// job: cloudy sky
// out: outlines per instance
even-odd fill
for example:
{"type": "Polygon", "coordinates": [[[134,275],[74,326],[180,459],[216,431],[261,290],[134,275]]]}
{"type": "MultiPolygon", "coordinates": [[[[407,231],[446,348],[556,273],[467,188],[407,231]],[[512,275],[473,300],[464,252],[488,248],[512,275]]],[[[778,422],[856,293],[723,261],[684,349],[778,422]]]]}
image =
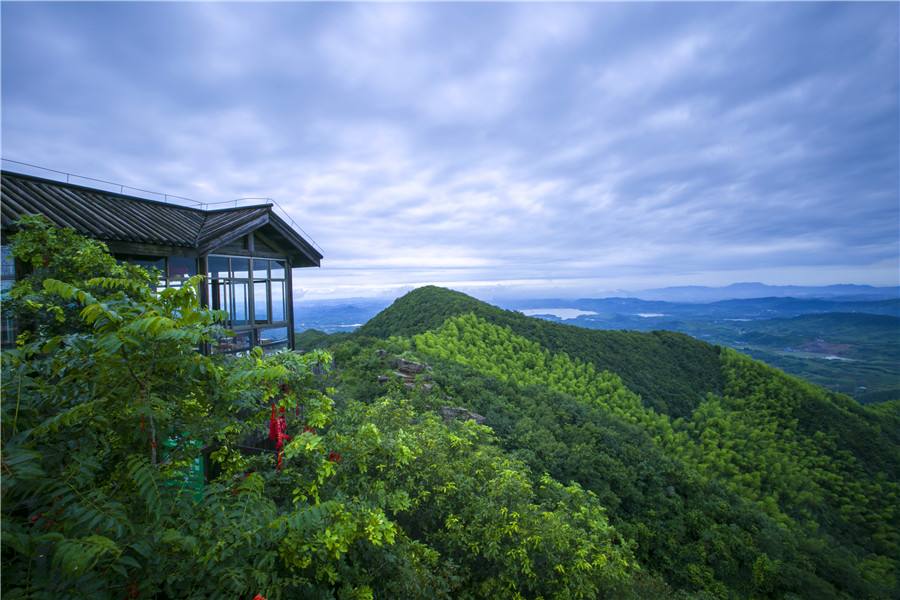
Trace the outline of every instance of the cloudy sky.
{"type": "Polygon", "coordinates": [[[39,4],[2,4],[2,157],[208,201],[254,196],[274,197],[326,251],[322,269],[299,272],[298,285],[307,298],[392,294],[425,282],[490,294],[599,295],[606,291],[688,284],[719,285],[748,280],[775,284],[900,283],[900,99],[898,95],[899,4],[287,4],[39,4]]]}

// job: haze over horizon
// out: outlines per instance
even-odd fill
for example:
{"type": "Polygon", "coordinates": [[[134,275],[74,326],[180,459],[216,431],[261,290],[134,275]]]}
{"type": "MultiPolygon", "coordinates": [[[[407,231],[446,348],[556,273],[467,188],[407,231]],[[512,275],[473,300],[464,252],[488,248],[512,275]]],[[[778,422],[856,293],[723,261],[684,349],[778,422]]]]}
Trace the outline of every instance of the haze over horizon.
{"type": "Polygon", "coordinates": [[[296,290],[304,299],[389,296],[430,283],[485,296],[597,296],[607,291],[758,281],[771,285],[900,284],[900,5],[896,4],[269,4],[49,4],[2,4],[2,157],[212,202],[247,196],[274,197],[326,251],[322,269],[298,271],[296,290]]]}

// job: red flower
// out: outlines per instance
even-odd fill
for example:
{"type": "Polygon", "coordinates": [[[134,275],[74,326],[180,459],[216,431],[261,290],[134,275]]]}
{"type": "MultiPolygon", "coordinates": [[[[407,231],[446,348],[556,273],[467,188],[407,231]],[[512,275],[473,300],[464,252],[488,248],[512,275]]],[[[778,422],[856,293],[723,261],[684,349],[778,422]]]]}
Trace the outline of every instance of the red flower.
{"type": "Polygon", "coordinates": [[[274,402],[271,407],[271,414],[269,424],[269,439],[272,441],[277,441],[278,437],[278,423],[276,415],[276,407],[274,402]]]}
{"type": "Polygon", "coordinates": [[[341,462],[342,458],[340,454],[334,451],[331,451],[328,456],[328,460],[332,462],[338,463],[341,462]]]}
{"type": "Polygon", "coordinates": [[[253,599],[254,600],[267,600],[265,597],[260,594],[256,594],[253,599]]]}

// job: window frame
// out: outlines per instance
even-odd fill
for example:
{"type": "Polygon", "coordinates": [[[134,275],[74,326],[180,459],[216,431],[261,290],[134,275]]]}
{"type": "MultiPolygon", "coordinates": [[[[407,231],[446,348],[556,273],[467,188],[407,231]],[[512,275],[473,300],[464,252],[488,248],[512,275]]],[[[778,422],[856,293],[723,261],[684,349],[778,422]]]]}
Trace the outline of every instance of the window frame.
{"type": "MultiPolygon", "coordinates": [[[[274,350],[291,347],[291,314],[288,289],[289,281],[288,274],[289,264],[286,257],[275,257],[246,255],[225,253],[211,253],[206,256],[207,289],[212,290],[212,281],[223,281],[218,277],[213,277],[209,267],[210,260],[214,258],[224,258],[228,260],[228,281],[233,294],[230,302],[234,303],[233,283],[237,281],[247,283],[248,299],[247,305],[248,316],[246,324],[237,324],[230,320],[226,321],[226,327],[237,334],[250,333],[251,347],[260,346],[264,349],[274,350]],[[260,343],[262,329],[286,328],[288,338],[282,342],[264,345],[260,343]],[[273,320],[273,310],[272,281],[279,281],[283,284],[280,300],[283,304],[282,319],[273,320]],[[257,319],[256,283],[264,283],[266,299],[264,319],[257,319]],[[234,278],[233,259],[248,261],[249,270],[246,278],[234,278]],[[272,261],[280,262],[284,277],[272,279],[272,261]],[[258,263],[263,263],[265,269],[258,268],[258,263]],[[264,271],[264,275],[257,276],[257,271],[264,271]]],[[[208,307],[212,307],[212,296],[206,299],[208,307]]],[[[227,351],[221,353],[233,353],[238,351],[227,351]]],[[[229,310],[229,317],[235,313],[229,310]]]]}

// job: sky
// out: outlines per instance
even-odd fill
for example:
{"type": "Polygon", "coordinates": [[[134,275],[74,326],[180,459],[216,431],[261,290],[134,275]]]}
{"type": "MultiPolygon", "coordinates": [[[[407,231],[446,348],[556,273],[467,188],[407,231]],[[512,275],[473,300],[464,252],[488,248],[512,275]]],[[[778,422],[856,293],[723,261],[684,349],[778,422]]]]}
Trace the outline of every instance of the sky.
{"type": "Polygon", "coordinates": [[[305,299],[393,295],[423,284],[444,285],[483,296],[599,296],[614,290],[757,281],[772,284],[900,284],[900,3],[698,4],[474,4],[3,3],[2,8],[2,157],[209,202],[250,196],[274,198],[324,250],[323,268],[295,272],[296,294],[305,299]]]}

